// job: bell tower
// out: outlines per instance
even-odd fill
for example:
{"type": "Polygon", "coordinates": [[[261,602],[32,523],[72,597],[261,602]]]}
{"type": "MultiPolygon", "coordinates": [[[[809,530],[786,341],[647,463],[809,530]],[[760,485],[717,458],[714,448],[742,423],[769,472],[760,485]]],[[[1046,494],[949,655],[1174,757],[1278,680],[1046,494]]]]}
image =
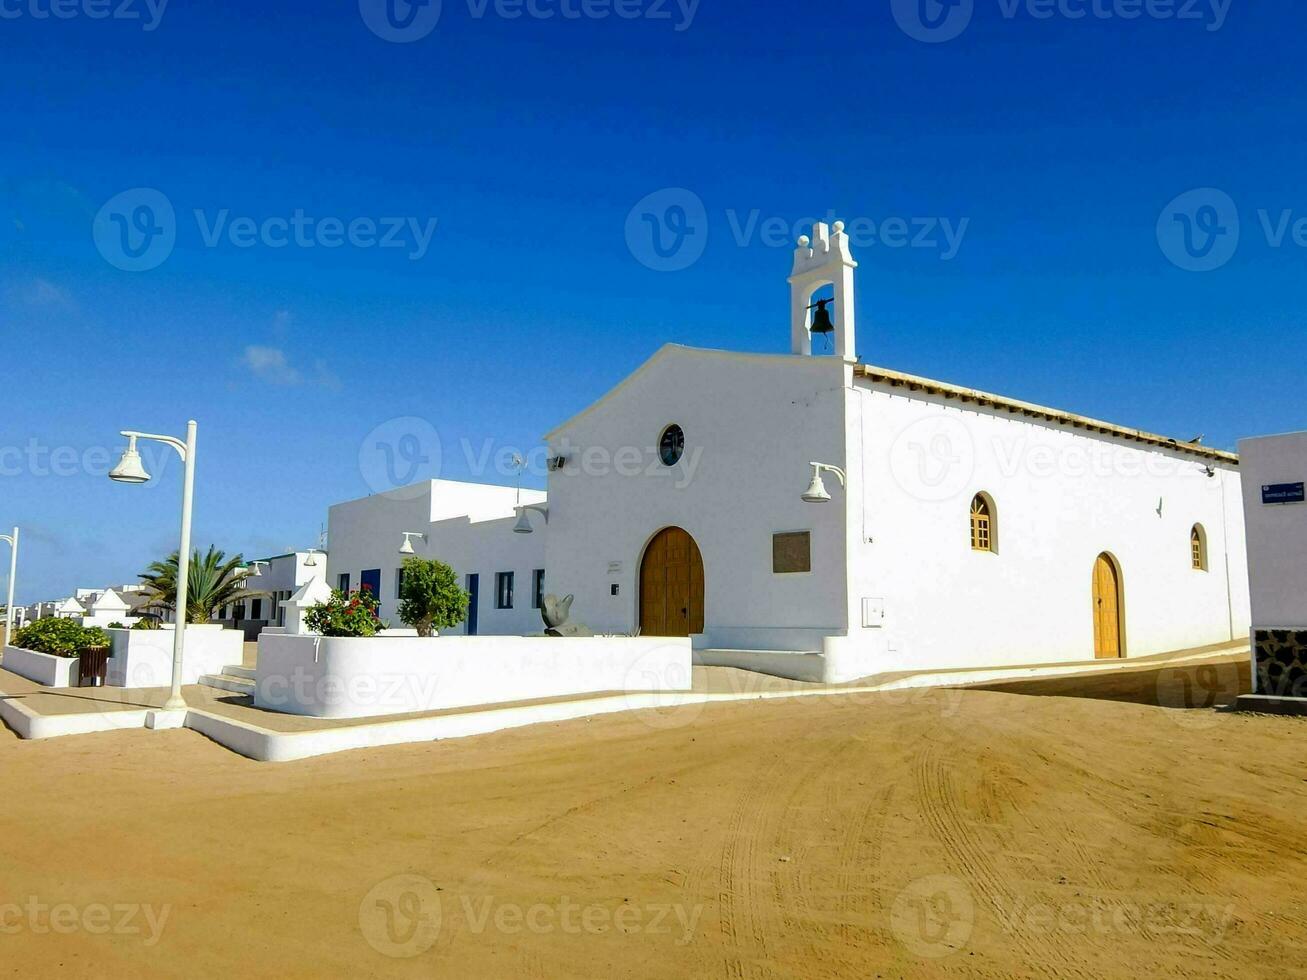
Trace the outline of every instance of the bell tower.
{"type": "Polygon", "coordinates": [[[812,338],[814,327],[825,328],[828,318],[833,331],[834,355],[851,363],[857,360],[854,318],[854,290],[853,271],[857,266],[850,253],[844,222],[838,220],[830,228],[823,222],[815,222],[811,241],[807,235],[799,237],[789,281],[791,288],[791,315],[792,353],[802,355],[812,354],[812,338]],[[812,298],[816,292],[826,286],[834,286],[834,300],[814,303],[812,298]]]}

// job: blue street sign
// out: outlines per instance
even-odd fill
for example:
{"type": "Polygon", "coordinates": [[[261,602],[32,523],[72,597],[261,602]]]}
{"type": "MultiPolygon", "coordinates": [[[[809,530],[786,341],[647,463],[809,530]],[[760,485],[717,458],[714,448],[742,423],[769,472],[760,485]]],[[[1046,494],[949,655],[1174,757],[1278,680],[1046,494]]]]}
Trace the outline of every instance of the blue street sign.
{"type": "Polygon", "coordinates": [[[1278,504],[1303,503],[1306,499],[1304,482],[1292,483],[1266,485],[1262,485],[1262,504],[1278,504]]]}

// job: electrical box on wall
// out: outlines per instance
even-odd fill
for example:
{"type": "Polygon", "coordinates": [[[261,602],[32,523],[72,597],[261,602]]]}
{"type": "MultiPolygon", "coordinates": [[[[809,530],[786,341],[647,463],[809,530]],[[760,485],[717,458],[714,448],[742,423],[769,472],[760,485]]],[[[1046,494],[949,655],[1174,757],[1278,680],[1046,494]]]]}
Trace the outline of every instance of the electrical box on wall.
{"type": "Polygon", "coordinates": [[[883,597],[862,597],[862,627],[867,628],[883,628],[885,617],[885,601],[883,597]]]}

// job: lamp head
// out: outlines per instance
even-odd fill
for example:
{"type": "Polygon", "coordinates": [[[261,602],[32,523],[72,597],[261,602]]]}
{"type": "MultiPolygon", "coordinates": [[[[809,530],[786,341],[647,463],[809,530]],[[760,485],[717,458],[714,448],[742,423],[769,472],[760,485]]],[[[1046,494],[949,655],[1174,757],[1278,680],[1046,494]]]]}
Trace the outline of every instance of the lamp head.
{"type": "Polygon", "coordinates": [[[305,567],[316,567],[317,565],[316,556],[315,558],[316,553],[314,550],[310,550],[307,555],[304,563],[305,567]]]}
{"type": "Polygon", "coordinates": [[[400,555],[414,555],[415,551],[409,537],[405,535],[403,542],[398,551],[400,555]]]}
{"type": "Polygon", "coordinates": [[[136,447],[136,436],[129,436],[128,445],[118,463],[108,474],[111,479],[117,482],[132,484],[142,484],[150,480],[150,474],[144,469],[141,457],[136,447]]]}
{"type": "Polygon", "coordinates": [[[521,509],[517,521],[513,528],[513,532],[519,534],[529,534],[533,533],[533,528],[530,521],[527,509],[521,509]]]}
{"type": "Polygon", "coordinates": [[[819,468],[814,467],[812,479],[808,488],[801,496],[804,501],[810,503],[830,503],[831,497],[824,485],[819,468]]]}

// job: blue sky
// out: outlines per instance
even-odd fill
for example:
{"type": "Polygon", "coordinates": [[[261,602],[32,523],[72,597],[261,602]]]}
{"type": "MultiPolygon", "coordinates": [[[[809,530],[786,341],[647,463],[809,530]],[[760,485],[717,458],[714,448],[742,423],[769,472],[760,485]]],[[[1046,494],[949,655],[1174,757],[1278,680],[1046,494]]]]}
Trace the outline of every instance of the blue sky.
{"type": "Polygon", "coordinates": [[[314,544],[329,503],[367,494],[386,478],[377,443],[389,444],[400,475],[439,438],[442,475],[511,483],[502,465],[477,466],[486,449],[530,449],[547,429],[602,394],[665,341],[757,351],[786,351],[789,237],[800,220],[827,212],[863,224],[857,309],[863,359],[1128,424],[1226,447],[1247,435],[1305,427],[1301,280],[1307,257],[1304,84],[1299,48],[1307,13],[1291,0],[953,0],[833,0],[821,4],[654,0],[567,0],[447,0],[439,7],[381,9],[385,0],[288,4],[139,0],[106,19],[122,0],[65,0],[64,17],[49,16],[49,0],[0,2],[5,101],[0,189],[0,325],[9,359],[0,418],[0,524],[21,523],[27,536],[18,595],[25,600],[126,580],[175,545],[179,467],[170,462],[147,489],[111,484],[102,461],[124,427],[179,433],[190,416],[201,423],[195,540],[254,556],[314,544]],[[638,201],[688,206],[696,231],[669,271],[627,222],[638,201]],[[162,199],[174,217],[143,224],[144,272],[113,241],[132,243],[142,200],[159,220],[162,199]],[[1178,254],[1186,221],[1198,230],[1178,254]]]}

